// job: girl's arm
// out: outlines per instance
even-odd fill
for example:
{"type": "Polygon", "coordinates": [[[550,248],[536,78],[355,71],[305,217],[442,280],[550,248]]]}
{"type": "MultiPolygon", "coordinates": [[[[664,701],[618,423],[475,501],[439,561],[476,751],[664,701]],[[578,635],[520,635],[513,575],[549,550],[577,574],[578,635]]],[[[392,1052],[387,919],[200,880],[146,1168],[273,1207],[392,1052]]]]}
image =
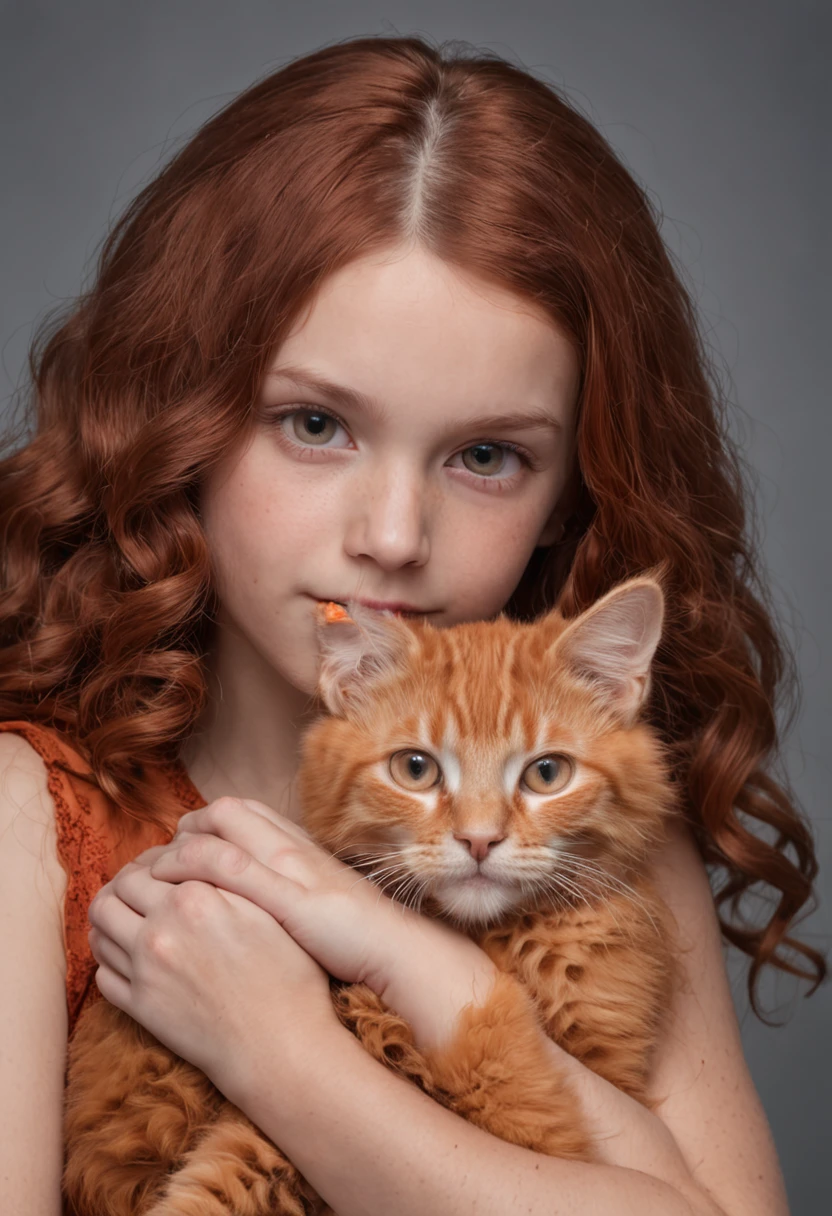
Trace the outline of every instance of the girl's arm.
{"type": "MultiPolygon", "coordinates": [[[[679,819],[654,863],[653,878],[678,925],[682,985],[667,1013],[647,1089],[653,1114],[545,1039],[558,1075],[567,1069],[605,1164],[671,1178],[680,1167],[727,1212],[754,1212],[755,1216],[783,1216],[789,1210],[774,1141],[744,1056],[721,949],[721,937],[708,877],[689,829],[679,819]]],[[[370,921],[354,921],[361,891],[350,876],[348,903],[328,909],[318,894],[305,912],[296,898],[277,894],[272,868],[220,866],[219,861],[230,834],[238,845],[280,869],[281,816],[267,822],[240,803],[221,819],[212,811],[196,811],[179,825],[186,830],[180,848],[170,844],[151,870],[175,880],[193,877],[227,885],[273,912],[312,955],[345,980],[367,977],[337,970],[348,965],[349,943],[371,938],[391,944],[382,987],[372,984],[388,1006],[404,1016],[422,1050],[449,1039],[464,1004],[484,1001],[494,964],[464,936],[426,918],[384,920],[378,898],[372,900],[370,921]],[[223,832],[226,843],[210,835],[185,843],[191,829],[223,832]]],[[[328,860],[307,841],[309,876],[328,860]]],[[[307,878],[311,890],[323,882],[320,878],[307,878]]]]}
{"type": "Polygon", "coordinates": [[[497,1138],[452,1113],[371,1058],[356,1039],[340,1025],[326,1023],[304,1028],[291,1046],[276,1046],[268,1035],[246,1044],[246,1061],[237,1055],[229,1075],[213,1078],[222,1090],[290,1159],[340,1216],[423,1216],[427,1211],[433,1216],[502,1216],[513,1211],[545,1216],[601,1211],[607,1216],[737,1216],[742,1212],[763,1216],[766,1210],[751,1205],[726,1213],[694,1185],[669,1134],[657,1145],[651,1134],[643,1135],[649,1113],[621,1093],[622,1105],[632,1103],[631,1121],[622,1128],[628,1154],[647,1170],[571,1162],[535,1153],[497,1138]]]}
{"type": "MultiPolygon", "coordinates": [[[[590,1212],[707,1216],[789,1216],[785,1189],[768,1123],[745,1064],[722,956],[720,935],[707,876],[689,832],[681,826],[657,861],[656,878],[681,930],[686,989],[673,1003],[649,1088],[651,1097],[665,1099],[654,1114],[545,1040],[557,1068],[567,1067],[591,1130],[602,1147],[602,1165],[575,1163],[537,1154],[502,1141],[454,1115],[374,1061],[348,1032],[326,1023],[279,1059],[292,1058],[291,1075],[269,1065],[269,1042],[233,1080],[220,1079],[220,1087],[281,1147],[341,1216],[390,1212],[447,1216],[474,1211],[483,1216],[515,1210],[546,1214],[590,1212]]],[[[453,989],[452,977],[433,976],[438,990],[453,989]]]]}
{"type": "Polygon", "coordinates": [[[674,995],[648,1081],[647,1098],[659,1104],[652,1108],[673,1136],[698,1184],[715,1196],[728,1213],[745,1211],[788,1216],[788,1201],[775,1143],[761,1102],[747,1065],[723,956],[722,936],[708,876],[690,830],[679,820],[655,864],[654,877],[661,896],[676,918],[683,985],[674,995]]]}
{"type": "MultiPolygon", "coordinates": [[[[460,1010],[471,998],[471,942],[462,936],[457,950],[437,938],[436,922],[416,917],[403,940],[401,910],[289,825],[266,820],[242,801],[221,800],[183,818],[183,836],[141,855],[103,888],[90,907],[92,951],[101,965],[95,979],[103,994],[202,1070],[282,1148],[341,1216],[351,1213],[502,1211],[524,1198],[529,1211],[643,1212],[778,1216],[786,1209],[759,1177],[760,1149],[748,1159],[748,1186],[735,1202],[715,1187],[697,1189],[700,1156],[683,1153],[663,1120],[572,1060],[582,1083],[581,1099],[604,1139],[604,1165],[574,1163],[515,1147],[464,1121],[376,1062],[341,1024],[332,1010],[325,967],[349,983],[365,978],[366,949],[385,973],[397,942],[395,975],[423,993],[427,965],[433,991],[459,998],[460,1010]],[[460,992],[459,972],[467,977],[468,993],[460,992]]],[[[732,1135],[733,1122],[724,1120],[717,1090],[696,1107],[710,1122],[710,1141],[732,1135]]],[[[405,982],[400,1013],[411,1021],[405,982]]],[[[714,1160],[724,1165],[724,1151],[716,1147],[714,1160]]]]}
{"type": "Polygon", "coordinates": [[[67,1031],[65,963],[61,926],[61,901],[66,879],[56,851],[53,804],[48,790],[45,763],[26,740],[10,732],[0,733],[0,1096],[0,1212],[25,1216],[59,1216],[62,1161],[61,1117],[67,1031]]]}

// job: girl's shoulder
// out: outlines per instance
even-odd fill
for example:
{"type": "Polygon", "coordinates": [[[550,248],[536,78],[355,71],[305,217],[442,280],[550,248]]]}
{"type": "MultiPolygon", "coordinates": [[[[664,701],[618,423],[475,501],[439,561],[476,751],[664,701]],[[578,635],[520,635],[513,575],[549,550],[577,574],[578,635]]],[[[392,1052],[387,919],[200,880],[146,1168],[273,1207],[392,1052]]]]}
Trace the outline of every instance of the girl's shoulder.
{"type": "Polygon", "coordinates": [[[21,719],[15,720],[0,721],[0,732],[9,732],[22,737],[43,759],[48,771],[53,766],[59,765],[77,768],[79,774],[90,776],[90,768],[81,755],[72,745],[68,737],[56,729],[34,721],[21,719]]]}
{"type": "MultiPolygon", "coordinates": [[[[0,736],[10,733],[23,738],[43,763],[47,787],[52,800],[58,857],[70,881],[85,877],[102,880],[97,885],[103,885],[125,862],[150,845],[169,839],[169,835],[155,825],[137,822],[135,818],[125,814],[99,786],[89,763],[67,735],[52,727],[28,720],[0,721],[0,736]]],[[[160,780],[159,774],[153,774],[148,780],[160,780]]]]}
{"type": "Polygon", "coordinates": [[[4,866],[19,871],[25,854],[38,861],[41,868],[36,875],[36,880],[45,875],[47,887],[47,904],[52,904],[58,913],[66,885],[66,876],[60,864],[56,849],[55,800],[51,797],[49,768],[38,749],[33,747],[24,732],[12,729],[16,723],[0,723],[0,833],[5,844],[2,861],[4,866]]]}
{"type": "MultiPolygon", "coordinates": [[[[22,783],[34,783],[26,801],[31,809],[34,797],[53,822],[40,825],[45,841],[41,854],[48,889],[57,893],[66,966],[66,995],[70,1034],[83,1007],[99,995],[93,980],[96,964],[89,947],[87,911],[94,895],[130,860],[151,846],[169,841],[170,833],[153,824],[140,823],[125,814],[98,786],[88,762],[65,734],[51,727],[27,720],[0,721],[0,768],[3,777],[0,793],[16,802],[26,796],[22,783]],[[23,791],[15,797],[13,782],[23,791]]],[[[161,769],[149,780],[170,781],[175,776],[161,769]]]]}

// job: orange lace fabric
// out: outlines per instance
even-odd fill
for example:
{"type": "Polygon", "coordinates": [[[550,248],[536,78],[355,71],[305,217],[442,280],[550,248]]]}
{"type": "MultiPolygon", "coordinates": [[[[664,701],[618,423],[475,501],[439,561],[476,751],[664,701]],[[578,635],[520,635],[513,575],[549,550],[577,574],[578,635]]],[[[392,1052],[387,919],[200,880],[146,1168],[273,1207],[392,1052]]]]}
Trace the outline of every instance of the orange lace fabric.
{"type": "MultiPolygon", "coordinates": [[[[60,732],[36,723],[21,720],[0,722],[0,730],[21,734],[43,759],[48,773],[48,787],[55,806],[58,857],[68,878],[63,904],[63,935],[66,958],[66,993],[70,1037],[83,1009],[101,997],[93,979],[97,965],[88,943],[89,924],[87,914],[92,898],[126,863],[151,846],[168,842],[173,834],[153,825],[139,824],[120,813],[116,804],[95,786],[89,765],[60,732]]],[[[183,812],[206,805],[181,764],[161,766],[148,775],[148,781],[164,795],[180,804],[183,812]]]]}

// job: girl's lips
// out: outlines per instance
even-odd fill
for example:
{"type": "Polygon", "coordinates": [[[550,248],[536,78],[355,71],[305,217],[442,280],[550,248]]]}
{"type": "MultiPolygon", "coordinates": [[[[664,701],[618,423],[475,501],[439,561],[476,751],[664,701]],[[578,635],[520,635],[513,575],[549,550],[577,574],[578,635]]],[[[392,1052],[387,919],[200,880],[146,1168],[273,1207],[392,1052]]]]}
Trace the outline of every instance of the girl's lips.
{"type": "Polygon", "coordinates": [[[359,600],[358,602],[363,606],[371,609],[380,611],[387,610],[402,614],[413,615],[428,615],[429,613],[412,605],[400,602],[386,602],[370,600],[359,600]]]}

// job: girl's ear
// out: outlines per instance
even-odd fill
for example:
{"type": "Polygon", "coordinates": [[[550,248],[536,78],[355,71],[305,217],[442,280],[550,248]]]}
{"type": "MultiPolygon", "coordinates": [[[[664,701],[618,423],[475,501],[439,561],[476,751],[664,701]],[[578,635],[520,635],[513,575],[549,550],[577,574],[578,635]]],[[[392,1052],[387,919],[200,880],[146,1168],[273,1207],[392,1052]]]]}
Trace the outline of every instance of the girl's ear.
{"type": "Polygon", "coordinates": [[[599,693],[630,724],[635,721],[649,694],[651,664],[662,633],[664,614],[664,595],[660,582],[648,575],[634,577],[614,588],[562,630],[551,646],[549,654],[559,666],[564,665],[580,678],[587,680],[599,693]]]}
{"type": "Polygon", "coordinates": [[[368,699],[366,695],[382,680],[396,673],[404,664],[416,643],[413,632],[404,621],[391,612],[378,612],[367,609],[356,601],[349,600],[345,609],[333,604],[318,604],[317,629],[321,660],[318,679],[318,691],[329,713],[340,716],[357,711],[368,699]]]}

